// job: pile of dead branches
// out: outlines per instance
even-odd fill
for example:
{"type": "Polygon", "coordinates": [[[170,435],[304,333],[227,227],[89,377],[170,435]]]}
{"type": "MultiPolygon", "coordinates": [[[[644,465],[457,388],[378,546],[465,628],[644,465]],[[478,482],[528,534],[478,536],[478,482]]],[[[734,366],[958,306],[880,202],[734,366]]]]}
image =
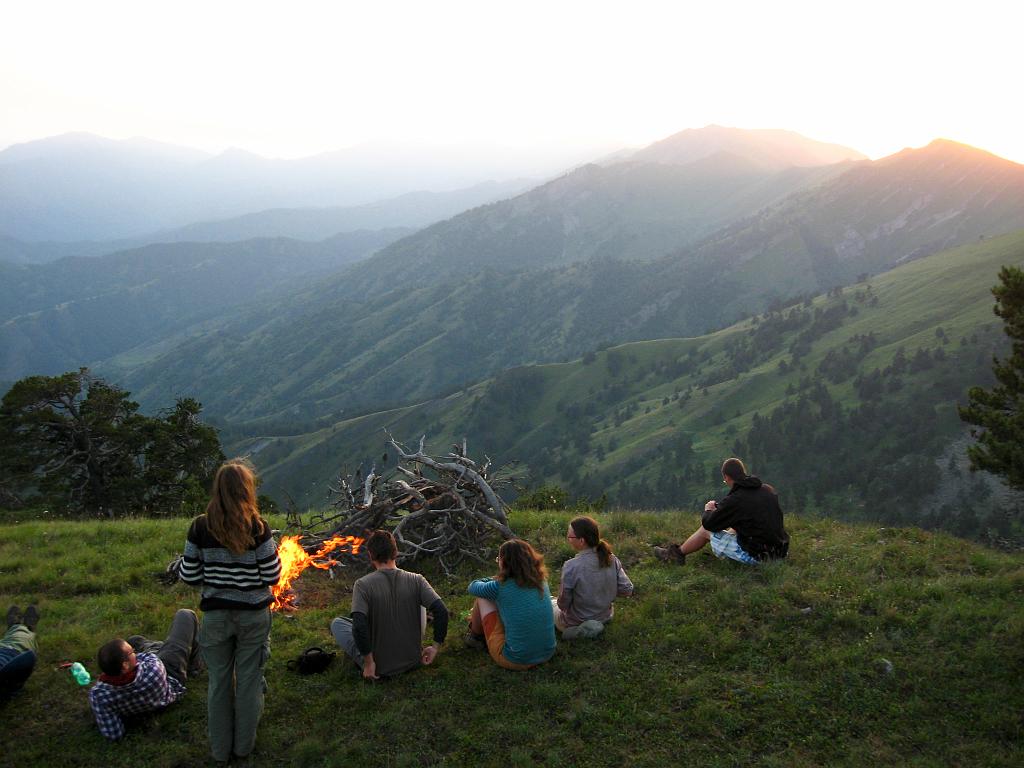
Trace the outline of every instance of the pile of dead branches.
{"type": "Polygon", "coordinates": [[[361,468],[351,475],[341,474],[331,489],[333,509],[304,522],[294,513],[289,522],[303,530],[301,541],[307,552],[315,551],[326,541],[337,536],[365,536],[379,527],[391,530],[399,546],[399,563],[408,563],[424,557],[434,558],[448,574],[467,558],[490,565],[497,545],[515,535],[508,525],[507,508],[495,489],[511,484],[510,470],[493,471],[490,458],[479,464],[468,456],[465,442],[444,455],[432,456],[425,452],[425,437],[420,439],[418,450],[412,453],[388,434],[388,451],[397,457],[397,466],[383,475],[377,473],[375,465],[364,474],[361,468]]]}

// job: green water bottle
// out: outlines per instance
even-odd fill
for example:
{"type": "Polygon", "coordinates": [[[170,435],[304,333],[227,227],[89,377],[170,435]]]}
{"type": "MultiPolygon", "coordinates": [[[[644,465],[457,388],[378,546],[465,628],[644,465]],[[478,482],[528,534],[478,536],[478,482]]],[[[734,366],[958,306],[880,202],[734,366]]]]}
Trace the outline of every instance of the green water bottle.
{"type": "Polygon", "coordinates": [[[80,662],[76,662],[71,665],[70,670],[73,677],[80,686],[85,686],[89,684],[91,680],[90,672],[80,662]]]}

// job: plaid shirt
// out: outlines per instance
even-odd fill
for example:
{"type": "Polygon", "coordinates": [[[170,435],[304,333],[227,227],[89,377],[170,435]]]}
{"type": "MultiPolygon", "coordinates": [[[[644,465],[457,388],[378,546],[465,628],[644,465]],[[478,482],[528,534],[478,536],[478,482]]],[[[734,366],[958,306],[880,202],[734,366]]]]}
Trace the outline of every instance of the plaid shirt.
{"type": "Polygon", "coordinates": [[[132,682],[117,686],[101,681],[97,682],[89,692],[90,703],[101,734],[109,739],[118,740],[125,734],[125,727],[122,717],[138,715],[162,708],[176,701],[187,689],[175,679],[167,675],[164,665],[154,653],[138,653],[136,677],[132,682]]]}

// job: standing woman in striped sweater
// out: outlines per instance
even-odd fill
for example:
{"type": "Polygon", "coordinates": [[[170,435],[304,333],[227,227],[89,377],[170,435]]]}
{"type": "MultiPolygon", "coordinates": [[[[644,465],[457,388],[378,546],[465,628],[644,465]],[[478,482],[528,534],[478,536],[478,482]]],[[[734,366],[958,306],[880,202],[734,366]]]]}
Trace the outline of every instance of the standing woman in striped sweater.
{"type": "Polygon", "coordinates": [[[198,639],[208,670],[208,732],[213,759],[222,762],[248,756],[254,747],[257,726],[263,710],[265,683],[263,672],[269,653],[271,587],[279,581],[281,567],[276,544],[268,525],[258,514],[255,473],[247,461],[236,459],[224,463],[216,474],[206,513],[194,519],[188,532],[180,575],[184,582],[202,587],[200,607],[204,614],[198,639]]]}

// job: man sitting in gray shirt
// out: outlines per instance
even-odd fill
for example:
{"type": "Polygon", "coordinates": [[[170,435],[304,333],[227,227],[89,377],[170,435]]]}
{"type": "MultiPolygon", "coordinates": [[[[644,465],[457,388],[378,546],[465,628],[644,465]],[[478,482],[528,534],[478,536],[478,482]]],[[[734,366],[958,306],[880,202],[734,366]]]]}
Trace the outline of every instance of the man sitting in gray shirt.
{"type": "Polygon", "coordinates": [[[634,587],[608,542],[601,538],[597,521],[585,516],[571,520],[567,533],[567,540],[577,554],[563,565],[558,597],[552,600],[555,623],[565,639],[580,637],[594,637],[600,634],[613,615],[613,602],[616,597],[627,597],[633,594],[634,587]]]}
{"type": "Polygon", "coordinates": [[[363,677],[369,679],[392,676],[433,662],[446,636],[449,616],[446,606],[424,577],[397,567],[397,546],[391,531],[377,530],[372,533],[365,545],[375,571],[360,578],[354,583],[351,618],[341,617],[333,619],[330,629],[337,643],[362,671],[363,677]],[[433,615],[433,644],[424,648],[422,642],[428,609],[433,615]]]}

